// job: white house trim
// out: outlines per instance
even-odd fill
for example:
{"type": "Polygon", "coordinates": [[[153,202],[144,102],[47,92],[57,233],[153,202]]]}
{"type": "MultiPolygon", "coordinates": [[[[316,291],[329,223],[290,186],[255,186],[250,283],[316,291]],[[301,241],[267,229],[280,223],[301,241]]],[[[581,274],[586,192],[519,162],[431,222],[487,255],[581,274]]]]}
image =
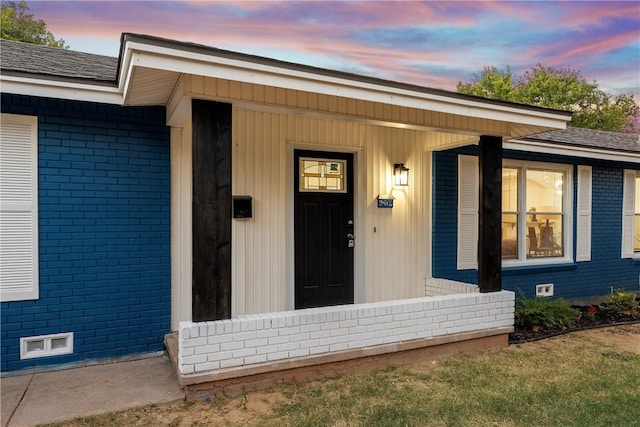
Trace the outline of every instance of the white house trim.
{"type": "Polygon", "coordinates": [[[189,122],[183,123],[184,127],[175,127],[171,129],[171,265],[171,330],[176,330],[180,321],[187,321],[192,319],[192,148],[191,109],[189,105],[187,114],[189,118],[189,122]]]}
{"type": "Polygon", "coordinates": [[[640,157],[637,153],[625,152],[615,152],[608,150],[575,146],[560,146],[556,143],[549,143],[528,141],[517,139],[503,142],[503,148],[506,150],[516,150],[530,152],[564,155],[574,157],[590,158],[591,159],[596,158],[606,160],[640,164],[640,157]]]}
{"type": "Polygon", "coordinates": [[[3,93],[12,93],[30,96],[54,98],[69,100],[94,102],[119,105],[122,105],[123,101],[122,93],[115,87],[87,84],[82,84],[65,81],[59,81],[47,79],[16,77],[16,76],[0,75],[0,81],[3,93]]]}

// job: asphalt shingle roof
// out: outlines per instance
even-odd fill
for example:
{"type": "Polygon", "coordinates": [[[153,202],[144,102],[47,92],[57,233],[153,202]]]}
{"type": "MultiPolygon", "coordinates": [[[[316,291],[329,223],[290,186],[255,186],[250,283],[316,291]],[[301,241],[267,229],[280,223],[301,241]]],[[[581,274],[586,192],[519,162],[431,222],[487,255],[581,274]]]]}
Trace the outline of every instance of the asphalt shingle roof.
{"type": "Polygon", "coordinates": [[[627,152],[640,153],[640,135],[633,133],[614,132],[581,128],[569,127],[567,129],[550,131],[537,134],[524,138],[525,140],[545,142],[551,142],[560,145],[567,145],[627,152]]]}
{"type": "Polygon", "coordinates": [[[73,51],[1,39],[0,44],[0,62],[3,73],[39,75],[67,79],[76,79],[91,80],[97,83],[115,83],[117,74],[118,58],[73,51]]]}

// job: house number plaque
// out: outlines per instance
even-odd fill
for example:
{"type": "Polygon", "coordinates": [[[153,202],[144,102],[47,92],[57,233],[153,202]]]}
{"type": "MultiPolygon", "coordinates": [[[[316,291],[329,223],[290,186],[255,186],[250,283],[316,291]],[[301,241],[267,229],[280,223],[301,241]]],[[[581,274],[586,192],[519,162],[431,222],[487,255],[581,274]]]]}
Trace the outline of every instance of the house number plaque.
{"type": "Polygon", "coordinates": [[[379,198],[378,199],[378,208],[393,208],[393,199],[379,198]]]}

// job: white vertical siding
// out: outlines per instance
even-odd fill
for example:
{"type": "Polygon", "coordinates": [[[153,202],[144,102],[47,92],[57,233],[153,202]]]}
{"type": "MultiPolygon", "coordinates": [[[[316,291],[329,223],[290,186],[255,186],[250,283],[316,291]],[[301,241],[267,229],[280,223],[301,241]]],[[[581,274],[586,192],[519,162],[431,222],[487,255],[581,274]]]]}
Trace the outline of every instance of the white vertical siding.
{"type": "Polygon", "coordinates": [[[429,173],[425,152],[429,133],[410,130],[402,130],[343,121],[322,119],[234,108],[233,115],[233,195],[252,195],[254,211],[252,219],[232,220],[233,315],[274,311],[287,309],[287,269],[293,269],[292,260],[286,258],[287,219],[286,200],[294,195],[286,193],[286,179],[292,179],[292,171],[287,170],[287,150],[297,147],[308,148],[315,146],[324,150],[352,150],[356,156],[363,156],[365,170],[356,181],[356,191],[364,194],[365,206],[355,206],[360,220],[364,220],[363,233],[356,236],[359,257],[364,257],[364,271],[355,271],[364,278],[364,291],[357,296],[360,303],[422,296],[426,269],[425,254],[428,249],[426,238],[428,220],[424,186],[429,184],[429,173]],[[403,189],[393,189],[391,182],[392,165],[397,162],[404,162],[410,169],[410,186],[403,189]],[[378,209],[376,200],[378,195],[389,193],[396,197],[394,209],[378,209]]]}
{"type": "Polygon", "coordinates": [[[233,103],[232,194],[253,196],[253,218],[232,220],[232,316],[292,309],[294,256],[292,248],[293,151],[295,147],[354,152],[356,173],[356,220],[355,298],[358,303],[420,297],[424,292],[424,279],[430,275],[429,217],[430,213],[430,150],[465,143],[469,135],[427,131],[420,129],[456,127],[472,132],[494,130],[503,125],[486,120],[469,119],[369,102],[356,101],[345,98],[185,75],[183,88],[185,96],[233,103]],[[410,186],[402,188],[392,187],[393,163],[404,163],[410,170],[410,186]],[[377,208],[377,196],[389,194],[395,198],[394,209],[377,208]],[[380,125],[400,122],[410,124],[410,128],[380,125]]]}
{"type": "Polygon", "coordinates": [[[171,318],[172,330],[176,330],[180,321],[191,320],[192,272],[192,260],[191,256],[192,240],[192,223],[191,219],[192,205],[192,154],[191,124],[187,122],[184,128],[171,128],[171,257],[172,267],[171,272],[172,282],[171,293],[172,297],[171,312],[171,318]]]}
{"type": "Polygon", "coordinates": [[[213,78],[205,78],[201,76],[185,75],[184,84],[185,94],[198,98],[213,99],[224,102],[244,102],[267,108],[281,108],[299,110],[304,110],[306,116],[331,115],[339,115],[350,121],[366,121],[376,124],[385,124],[393,126],[399,123],[402,128],[407,127],[427,129],[451,129],[454,133],[441,131],[439,139],[430,139],[428,147],[443,147],[469,140],[469,136],[475,134],[510,135],[511,131],[508,123],[500,121],[427,111],[376,102],[351,99],[337,96],[313,93],[304,91],[278,88],[213,78]]]}

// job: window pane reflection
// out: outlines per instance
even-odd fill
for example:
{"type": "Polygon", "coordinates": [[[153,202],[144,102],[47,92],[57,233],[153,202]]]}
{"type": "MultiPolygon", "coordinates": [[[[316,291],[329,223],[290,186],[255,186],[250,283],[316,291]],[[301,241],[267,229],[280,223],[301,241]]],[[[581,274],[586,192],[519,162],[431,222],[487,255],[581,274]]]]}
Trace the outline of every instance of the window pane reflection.
{"type": "Polygon", "coordinates": [[[518,259],[518,241],[517,236],[518,232],[517,219],[517,214],[502,214],[502,259],[518,259]]]}
{"type": "Polygon", "coordinates": [[[526,203],[527,211],[547,212],[551,213],[563,211],[564,173],[555,171],[541,170],[527,170],[526,175],[526,203]]]}
{"type": "Polygon", "coordinates": [[[518,210],[518,174],[519,170],[515,168],[503,168],[502,173],[502,210],[503,212],[507,211],[514,212],[518,210]]]}
{"type": "Polygon", "coordinates": [[[560,257],[564,256],[564,249],[562,245],[563,240],[563,218],[561,214],[552,215],[546,214],[544,215],[537,215],[536,221],[533,220],[534,215],[527,215],[527,258],[552,257],[560,257]]]}

